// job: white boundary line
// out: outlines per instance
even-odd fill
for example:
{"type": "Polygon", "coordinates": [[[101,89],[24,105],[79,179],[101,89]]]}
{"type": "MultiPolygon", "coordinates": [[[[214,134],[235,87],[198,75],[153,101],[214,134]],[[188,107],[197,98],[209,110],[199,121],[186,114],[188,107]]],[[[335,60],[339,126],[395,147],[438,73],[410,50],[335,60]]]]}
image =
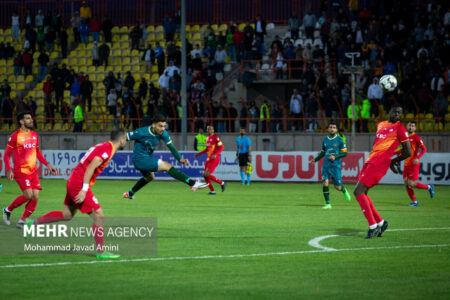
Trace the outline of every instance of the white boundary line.
{"type": "MultiPolygon", "coordinates": [[[[349,232],[351,233],[346,233],[330,235],[320,236],[313,239],[308,242],[309,245],[315,248],[326,251],[336,251],[340,249],[337,249],[323,246],[319,243],[322,241],[329,238],[357,234],[362,232],[349,232]]],[[[430,231],[439,230],[450,230],[450,227],[444,227],[440,228],[419,228],[397,229],[391,229],[387,231],[427,231],[432,230],[430,231]]]]}
{"type": "MultiPolygon", "coordinates": [[[[129,259],[113,260],[95,260],[89,261],[67,262],[44,263],[5,265],[0,266],[0,269],[12,269],[16,268],[39,267],[65,266],[72,265],[87,265],[111,263],[126,263],[139,262],[162,261],[193,260],[202,260],[211,259],[232,258],[258,257],[269,256],[278,256],[302,254],[322,253],[331,252],[357,251],[372,250],[395,249],[433,248],[444,247],[450,247],[450,244],[411,245],[407,246],[368,247],[360,248],[355,248],[335,249],[322,246],[318,243],[322,240],[331,237],[336,237],[342,235],[328,235],[312,239],[317,241],[317,243],[321,249],[317,250],[292,251],[243,254],[219,255],[199,256],[173,257],[162,257],[129,259]],[[322,238],[321,240],[317,239],[322,238]]],[[[430,230],[445,230],[450,229],[450,227],[444,228],[427,228],[405,229],[393,229],[389,231],[407,231],[430,230]]],[[[341,234],[343,235],[347,235],[351,233],[341,234]]]]}

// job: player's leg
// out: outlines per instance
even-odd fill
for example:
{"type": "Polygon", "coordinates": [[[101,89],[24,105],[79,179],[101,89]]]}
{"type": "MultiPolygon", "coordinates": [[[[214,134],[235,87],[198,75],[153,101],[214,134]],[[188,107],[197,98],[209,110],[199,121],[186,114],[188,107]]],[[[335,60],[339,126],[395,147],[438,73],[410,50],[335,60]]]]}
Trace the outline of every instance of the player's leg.
{"type": "Polygon", "coordinates": [[[242,153],[238,155],[239,162],[241,182],[243,184],[245,184],[246,183],[245,178],[247,171],[247,166],[248,154],[246,153],[242,153]]]}
{"type": "Polygon", "coordinates": [[[225,189],[225,182],[219,179],[212,174],[220,163],[220,157],[217,157],[215,160],[208,164],[208,170],[209,176],[208,176],[210,180],[215,182],[221,185],[222,191],[222,193],[225,189]]]}
{"type": "Polygon", "coordinates": [[[245,178],[246,170],[246,166],[240,166],[240,171],[241,183],[244,184],[245,184],[245,178]]]}
{"type": "Polygon", "coordinates": [[[158,162],[158,171],[161,172],[163,171],[168,173],[169,175],[178,180],[185,183],[190,186],[192,190],[202,189],[207,187],[209,185],[207,184],[199,181],[192,180],[189,176],[173,167],[170,163],[163,161],[159,159],[158,162]]]}
{"type": "Polygon", "coordinates": [[[141,174],[142,172],[143,177],[141,177],[131,189],[127,192],[123,194],[123,197],[126,198],[130,199],[134,199],[134,195],[142,188],[154,179],[154,172],[149,171],[145,170],[140,170],[141,174]]]}
{"type": "Polygon", "coordinates": [[[37,225],[38,224],[44,224],[57,222],[64,221],[69,221],[75,216],[77,209],[77,207],[73,205],[64,204],[63,209],[60,211],[52,211],[42,216],[35,219],[33,223],[37,225]]]}
{"type": "Polygon", "coordinates": [[[205,166],[204,173],[203,171],[203,176],[205,180],[205,183],[207,183],[210,190],[210,195],[215,195],[216,193],[212,184],[210,176],[210,170],[208,168],[209,163],[206,163],[205,166]]]}
{"type": "Polygon", "coordinates": [[[430,199],[434,197],[434,185],[430,184],[424,184],[420,182],[418,182],[420,170],[420,164],[417,164],[412,166],[410,174],[411,175],[407,178],[411,181],[410,182],[409,184],[414,188],[423,189],[427,189],[430,195],[430,199]]]}
{"type": "Polygon", "coordinates": [[[346,200],[346,201],[350,201],[351,199],[351,197],[349,193],[346,189],[342,182],[342,180],[341,171],[339,167],[335,167],[337,168],[334,168],[332,176],[334,185],[337,190],[342,192],[343,193],[346,200]]]}
{"type": "Polygon", "coordinates": [[[32,192],[32,196],[30,200],[29,199],[26,205],[22,216],[16,225],[17,228],[21,229],[24,225],[27,218],[31,216],[31,215],[35,210],[39,197],[39,189],[32,189],[31,192],[32,192]]]}
{"type": "Polygon", "coordinates": [[[358,181],[355,187],[354,194],[369,225],[369,230],[366,239],[375,237],[379,233],[381,229],[378,225],[374,217],[372,210],[373,205],[371,205],[371,201],[367,194],[369,188],[364,184],[358,181]]]}
{"type": "Polygon", "coordinates": [[[328,168],[326,168],[323,164],[322,168],[321,173],[322,171],[322,178],[321,176],[322,181],[323,197],[324,195],[325,205],[321,208],[326,209],[330,209],[332,208],[330,203],[329,192],[329,179],[328,168]]]}
{"type": "Polygon", "coordinates": [[[15,173],[14,178],[22,191],[22,194],[15,198],[15,200],[7,207],[3,208],[2,212],[4,221],[7,225],[10,225],[10,219],[12,211],[32,199],[32,183],[29,176],[24,176],[19,173],[15,173]]]}
{"type": "MultiPolygon", "coordinates": [[[[406,191],[411,200],[411,203],[408,205],[412,207],[416,207],[419,205],[415,196],[414,190],[413,189],[413,185],[411,181],[406,177],[404,177],[404,182],[406,189],[406,191]]],[[[406,169],[403,171],[406,172],[406,169]]]]}

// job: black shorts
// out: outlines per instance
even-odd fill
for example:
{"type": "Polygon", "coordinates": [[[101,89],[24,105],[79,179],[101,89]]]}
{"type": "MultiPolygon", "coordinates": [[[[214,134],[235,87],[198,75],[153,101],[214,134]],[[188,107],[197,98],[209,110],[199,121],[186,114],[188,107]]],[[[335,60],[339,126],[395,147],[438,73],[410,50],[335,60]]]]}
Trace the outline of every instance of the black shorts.
{"type": "Polygon", "coordinates": [[[249,161],[248,156],[250,155],[247,153],[240,153],[238,157],[239,161],[239,165],[240,167],[244,167],[244,166],[246,167],[249,161]]]}

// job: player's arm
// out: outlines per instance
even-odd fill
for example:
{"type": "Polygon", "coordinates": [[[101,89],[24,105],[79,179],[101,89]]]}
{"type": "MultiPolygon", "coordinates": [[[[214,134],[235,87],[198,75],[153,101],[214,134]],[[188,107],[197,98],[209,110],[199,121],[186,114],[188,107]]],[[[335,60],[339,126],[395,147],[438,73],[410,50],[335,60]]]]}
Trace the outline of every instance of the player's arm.
{"type": "Polygon", "coordinates": [[[341,149],[339,154],[335,155],[330,155],[329,160],[333,161],[344,157],[347,156],[347,149],[345,148],[343,149],[341,149]]]}
{"type": "Polygon", "coordinates": [[[224,150],[224,146],[221,140],[219,138],[219,140],[216,144],[216,146],[211,156],[211,159],[214,160],[217,156],[218,155],[224,150]]]}
{"type": "Polygon", "coordinates": [[[13,148],[8,144],[4,153],[4,157],[5,173],[8,180],[9,181],[11,182],[12,181],[14,177],[10,163],[10,157],[13,150],[13,148]]]}
{"type": "Polygon", "coordinates": [[[95,171],[103,162],[103,161],[100,157],[96,156],[90,163],[86,169],[83,180],[83,185],[82,189],[77,195],[75,198],[75,202],[78,203],[82,203],[84,200],[86,196],[87,191],[89,190],[90,184],[91,179],[95,171]]]}
{"type": "Polygon", "coordinates": [[[427,148],[426,147],[423,143],[422,141],[419,146],[420,150],[420,152],[417,156],[416,159],[418,160],[427,152],[427,148]]]}
{"type": "Polygon", "coordinates": [[[57,170],[51,165],[48,162],[45,158],[40,150],[39,145],[36,149],[36,155],[38,160],[43,164],[50,170],[52,175],[56,175],[57,174],[57,170]]]}
{"type": "Polygon", "coordinates": [[[320,153],[314,158],[310,160],[310,164],[313,164],[318,161],[325,156],[325,146],[326,145],[322,144],[322,149],[320,153]]]}
{"type": "Polygon", "coordinates": [[[402,147],[402,151],[400,155],[391,160],[390,169],[396,174],[400,173],[399,167],[399,163],[407,158],[411,156],[411,146],[409,140],[406,140],[401,143],[402,147]]]}
{"type": "Polygon", "coordinates": [[[182,159],[181,156],[176,148],[173,144],[172,142],[168,142],[170,143],[166,144],[168,148],[172,154],[176,159],[178,161],[185,165],[189,162],[188,161],[187,159],[182,159]]]}
{"type": "Polygon", "coordinates": [[[208,149],[209,148],[205,148],[205,149],[199,152],[194,155],[194,158],[196,158],[201,155],[207,153],[208,149]]]}

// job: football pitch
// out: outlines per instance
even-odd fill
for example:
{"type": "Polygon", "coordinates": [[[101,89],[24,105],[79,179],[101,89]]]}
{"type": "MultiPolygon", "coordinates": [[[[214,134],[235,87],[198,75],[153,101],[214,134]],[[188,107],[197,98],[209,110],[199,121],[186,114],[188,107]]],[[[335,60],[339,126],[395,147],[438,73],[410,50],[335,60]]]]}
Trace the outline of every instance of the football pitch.
{"type": "MultiPolygon", "coordinates": [[[[369,194],[382,217],[390,222],[390,226],[381,238],[364,240],[368,226],[353,195],[351,202],[346,202],[342,193],[330,188],[332,210],[324,210],[321,184],[252,183],[249,187],[230,181],[224,194],[216,184],[217,196],[208,195],[208,190],[190,191],[187,185],[177,182],[154,181],[143,188],[133,200],[122,199],[121,195],[133,185],[134,181],[112,181],[98,179],[93,189],[107,217],[158,217],[158,256],[124,256],[114,261],[101,261],[90,255],[0,256],[0,299],[53,299],[57,298],[78,299],[100,298],[117,299],[159,298],[208,299],[236,298],[245,299],[448,299],[450,292],[450,186],[437,186],[435,198],[430,199],[427,191],[415,190],[420,207],[408,207],[409,199],[403,186],[380,185],[372,189],[369,194]]],[[[43,188],[37,208],[32,217],[37,217],[49,211],[61,209],[65,194],[65,182],[61,180],[40,180],[43,188]]],[[[9,183],[2,177],[3,190],[0,194],[0,207],[6,206],[19,194],[16,182],[9,183]]],[[[24,206],[13,212],[14,217],[21,216],[24,206]]],[[[347,188],[352,191],[355,186],[348,184],[347,188]]],[[[74,218],[86,218],[78,213],[74,218]]],[[[9,243],[4,238],[0,243],[9,243]]]]}

